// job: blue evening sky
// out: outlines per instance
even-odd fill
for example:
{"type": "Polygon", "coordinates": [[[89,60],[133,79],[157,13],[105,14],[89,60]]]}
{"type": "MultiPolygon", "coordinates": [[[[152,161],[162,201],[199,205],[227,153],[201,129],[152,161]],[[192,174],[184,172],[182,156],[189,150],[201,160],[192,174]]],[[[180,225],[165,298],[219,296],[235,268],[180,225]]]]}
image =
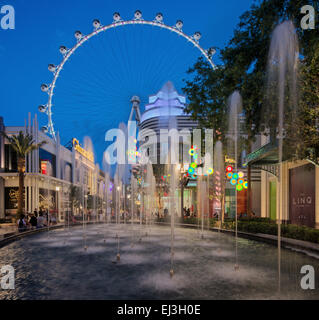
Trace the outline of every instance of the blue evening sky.
{"type": "MultiPolygon", "coordinates": [[[[239,21],[239,16],[252,5],[253,0],[199,0],[195,1],[169,0],[156,1],[152,0],[83,0],[79,1],[63,0],[11,0],[5,1],[0,0],[0,6],[7,4],[14,6],[16,13],[16,30],[0,30],[0,91],[1,95],[0,114],[4,119],[6,125],[23,125],[28,112],[37,113],[42,126],[46,124],[45,115],[38,113],[37,106],[47,102],[47,95],[40,91],[40,83],[50,83],[53,75],[46,69],[49,63],[58,64],[61,60],[61,55],[58,50],[61,44],[70,47],[75,44],[74,31],[80,30],[85,34],[92,32],[92,20],[98,18],[103,25],[111,23],[113,12],[119,12],[124,20],[132,19],[135,9],[141,10],[145,20],[153,20],[157,12],[163,12],[165,24],[174,25],[178,18],[184,21],[183,31],[191,36],[196,31],[202,32],[201,46],[205,49],[211,47],[223,48],[232,35],[234,28],[239,21]]],[[[166,81],[171,80],[179,92],[184,85],[185,71],[199,58],[199,51],[182,38],[168,31],[146,26],[128,26],[104,33],[90,40],[87,45],[80,48],[64,68],[57,83],[54,99],[54,117],[55,129],[60,132],[64,144],[73,137],[77,137],[82,142],[85,135],[91,136],[99,161],[106,146],[104,139],[105,131],[127,121],[130,110],[130,97],[136,94],[140,96],[142,101],[142,111],[149,95],[156,93],[166,81]]],[[[218,63],[218,51],[213,61],[218,63]]]]}

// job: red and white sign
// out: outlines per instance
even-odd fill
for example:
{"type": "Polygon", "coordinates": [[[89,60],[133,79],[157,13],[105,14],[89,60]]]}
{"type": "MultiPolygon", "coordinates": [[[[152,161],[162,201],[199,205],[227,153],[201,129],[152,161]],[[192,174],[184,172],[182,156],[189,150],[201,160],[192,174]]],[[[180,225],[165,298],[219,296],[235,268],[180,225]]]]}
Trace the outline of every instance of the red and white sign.
{"type": "Polygon", "coordinates": [[[47,165],[48,161],[45,160],[41,160],[41,174],[46,175],[47,175],[47,165]]]}

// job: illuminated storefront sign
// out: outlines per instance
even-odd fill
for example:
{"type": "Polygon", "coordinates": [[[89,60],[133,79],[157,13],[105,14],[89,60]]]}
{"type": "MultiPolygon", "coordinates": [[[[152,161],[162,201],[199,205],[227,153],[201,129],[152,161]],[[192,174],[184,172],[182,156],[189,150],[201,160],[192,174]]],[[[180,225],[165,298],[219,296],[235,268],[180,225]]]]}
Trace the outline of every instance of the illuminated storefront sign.
{"type": "Polygon", "coordinates": [[[289,170],[289,219],[292,224],[303,225],[310,227],[314,227],[315,225],[315,166],[311,164],[307,164],[299,167],[294,168],[289,170]]]}
{"type": "Polygon", "coordinates": [[[231,163],[235,164],[237,162],[235,160],[231,158],[226,155],[225,156],[225,163],[231,163]]]}
{"type": "MultiPolygon", "coordinates": [[[[18,202],[19,188],[17,187],[5,187],[5,213],[6,215],[15,214],[17,211],[18,206],[18,202]]],[[[25,192],[23,192],[23,197],[25,202],[25,192]]]]}
{"type": "Polygon", "coordinates": [[[41,160],[41,174],[46,175],[47,173],[47,162],[49,162],[45,160],[41,160]]]}
{"type": "Polygon", "coordinates": [[[18,200],[19,188],[17,187],[6,187],[5,190],[5,200],[6,206],[5,204],[6,209],[17,209],[18,205],[18,200]]]}
{"type": "Polygon", "coordinates": [[[39,208],[53,210],[54,212],[57,208],[56,199],[56,191],[39,188],[39,208]]]}
{"type": "Polygon", "coordinates": [[[191,181],[191,180],[187,183],[187,187],[197,187],[197,182],[195,181],[191,181]]]}
{"type": "Polygon", "coordinates": [[[74,149],[86,158],[91,161],[94,162],[94,156],[92,152],[88,151],[81,147],[80,143],[79,142],[76,138],[73,138],[72,144],[73,144],[74,149]]]}

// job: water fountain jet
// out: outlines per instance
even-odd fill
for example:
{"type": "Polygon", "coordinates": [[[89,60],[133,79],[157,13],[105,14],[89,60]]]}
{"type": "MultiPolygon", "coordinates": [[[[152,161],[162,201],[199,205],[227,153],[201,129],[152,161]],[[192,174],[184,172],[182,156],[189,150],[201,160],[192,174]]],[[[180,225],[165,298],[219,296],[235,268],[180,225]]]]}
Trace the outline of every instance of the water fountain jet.
{"type": "MultiPolygon", "coordinates": [[[[242,113],[242,99],[240,93],[235,90],[229,98],[228,103],[229,107],[228,130],[228,136],[229,134],[227,148],[228,156],[234,157],[235,165],[235,172],[238,172],[238,166],[239,154],[238,150],[240,135],[241,137],[240,122],[240,117],[242,113]]],[[[235,186],[235,271],[238,265],[238,224],[237,203],[237,191],[235,186]]]]}
{"type": "MultiPolygon", "coordinates": [[[[268,58],[267,73],[267,88],[263,111],[263,122],[269,133],[270,137],[270,142],[274,143],[277,138],[278,142],[278,156],[279,172],[277,181],[279,186],[279,194],[283,195],[283,176],[282,172],[283,152],[283,140],[295,146],[298,138],[298,131],[295,127],[294,122],[297,116],[298,103],[297,102],[297,81],[299,57],[299,48],[298,39],[295,27],[291,21],[285,21],[276,27],[272,34],[268,58]]],[[[278,290],[280,293],[281,287],[281,230],[283,203],[282,196],[278,200],[277,221],[278,227],[277,231],[278,247],[278,290]]]]}

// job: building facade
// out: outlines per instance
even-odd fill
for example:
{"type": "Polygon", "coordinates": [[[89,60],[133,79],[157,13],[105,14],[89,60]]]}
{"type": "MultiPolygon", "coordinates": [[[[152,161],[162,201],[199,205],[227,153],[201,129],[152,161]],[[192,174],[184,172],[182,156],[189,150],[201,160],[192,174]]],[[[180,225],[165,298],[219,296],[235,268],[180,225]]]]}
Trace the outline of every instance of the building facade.
{"type": "MultiPolygon", "coordinates": [[[[197,129],[198,125],[196,121],[192,120],[190,116],[185,113],[186,98],[178,93],[171,82],[167,82],[157,94],[149,96],[149,102],[146,106],[139,125],[140,137],[140,149],[142,154],[146,154],[153,165],[153,170],[155,175],[157,188],[160,198],[160,211],[168,207],[169,199],[165,191],[165,186],[167,174],[165,170],[165,166],[168,162],[169,134],[169,129],[176,129],[178,133],[175,151],[175,160],[179,165],[181,169],[184,168],[184,163],[189,163],[189,150],[191,146],[191,136],[193,129],[197,129]]],[[[188,184],[184,187],[179,186],[176,191],[176,198],[179,199],[177,209],[179,215],[181,215],[182,207],[191,208],[194,212],[196,209],[196,182],[190,180],[188,184]]]]}
{"type": "MultiPolygon", "coordinates": [[[[34,151],[28,155],[26,161],[25,184],[25,212],[30,213],[41,209],[48,210],[52,215],[56,215],[57,220],[62,221],[68,212],[72,212],[76,215],[89,209],[95,214],[105,213],[107,201],[111,201],[111,193],[106,185],[105,175],[94,161],[94,156],[92,150],[84,150],[76,139],[73,139],[72,143],[68,148],[60,144],[60,139],[58,134],[56,142],[49,137],[38,128],[38,123],[36,115],[32,120],[30,114],[25,126],[5,126],[2,118],[0,118],[0,130],[5,132],[8,135],[15,135],[22,131],[32,135],[36,143],[43,141],[47,142],[39,149],[34,151]],[[74,199],[70,197],[71,189],[76,187],[77,191],[74,199]]],[[[15,152],[5,138],[1,136],[0,141],[0,218],[8,218],[13,217],[17,211],[18,182],[17,161],[17,157],[15,152]]]]}
{"type": "Polygon", "coordinates": [[[319,166],[308,160],[292,161],[288,159],[279,164],[278,161],[278,141],[271,142],[269,137],[262,136],[262,142],[260,147],[255,149],[252,153],[247,156],[246,162],[253,167],[261,169],[261,216],[270,218],[273,220],[279,219],[284,222],[316,228],[319,228],[319,166]]]}
{"type": "MultiPolygon", "coordinates": [[[[165,165],[162,163],[167,163],[168,147],[168,136],[167,131],[170,129],[177,129],[178,133],[178,149],[176,159],[181,172],[187,172],[190,162],[189,150],[193,144],[200,145],[202,136],[201,130],[198,127],[198,123],[185,113],[186,100],[185,96],[178,94],[172,83],[168,82],[163,87],[158,93],[149,97],[149,104],[145,105],[145,110],[141,117],[141,121],[139,126],[140,132],[140,149],[142,154],[146,154],[149,158],[153,165],[157,183],[158,189],[165,186],[165,165]],[[198,135],[194,138],[195,129],[199,131],[198,135]]],[[[214,175],[204,179],[204,185],[199,180],[201,179],[188,179],[185,185],[180,184],[176,191],[176,198],[178,202],[177,208],[180,215],[185,207],[191,211],[194,215],[199,216],[202,214],[213,216],[221,213],[221,205],[219,200],[215,196],[216,180],[215,178],[218,173],[222,179],[224,174],[215,171],[214,175]]],[[[225,199],[225,212],[227,217],[234,217],[236,213],[236,204],[237,206],[237,215],[247,214],[247,189],[237,193],[235,189],[229,182],[226,182],[225,199]]],[[[251,208],[256,216],[261,216],[261,170],[252,168],[251,173],[251,208]]],[[[162,192],[161,197],[163,200],[163,207],[167,206],[168,200],[165,196],[165,192],[162,192]]],[[[261,141],[259,135],[254,143],[253,148],[259,148],[261,141]]],[[[244,172],[247,178],[247,167],[243,167],[241,162],[240,170],[244,172]]],[[[230,160],[233,155],[229,155],[230,160]]],[[[227,163],[227,156],[225,160],[227,163]]]]}

